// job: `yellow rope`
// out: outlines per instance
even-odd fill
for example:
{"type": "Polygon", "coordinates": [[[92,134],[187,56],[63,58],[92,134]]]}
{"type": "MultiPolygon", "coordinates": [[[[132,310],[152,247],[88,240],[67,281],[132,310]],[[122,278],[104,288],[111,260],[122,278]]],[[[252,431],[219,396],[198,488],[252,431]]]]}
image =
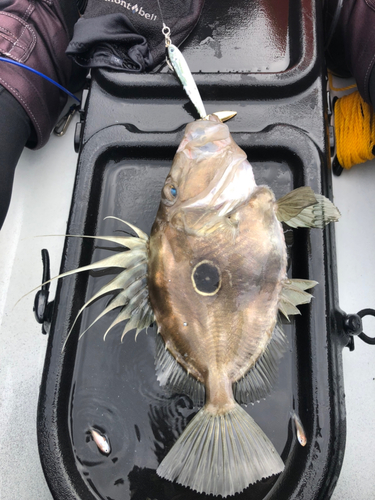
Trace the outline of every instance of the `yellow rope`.
{"type": "Polygon", "coordinates": [[[356,88],[358,86],[355,84],[353,84],[345,87],[339,88],[334,87],[333,84],[333,77],[331,72],[328,72],[328,76],[330,87],[331,90],[334,91],[338,92],[340,91],[344,91],[356,88]]]}
{"type": "Polygon", "coordinates": [[[375,124],[373,108],[362,99],[358,91],[357,91],[338,99],[335,104],[334,110],[335,120],[336,152],[338,161],[343,168],[349,169],[354,165],[370,160],[374,158],[372,151],[375,143],[375,124]]]}

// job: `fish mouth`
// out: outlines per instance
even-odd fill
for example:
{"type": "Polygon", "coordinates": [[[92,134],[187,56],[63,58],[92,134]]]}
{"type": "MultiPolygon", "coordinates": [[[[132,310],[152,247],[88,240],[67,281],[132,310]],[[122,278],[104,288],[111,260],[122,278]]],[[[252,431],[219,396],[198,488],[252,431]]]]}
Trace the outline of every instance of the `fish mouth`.
{"type": "Polygon", "coordinates": [[[168,203],[168,219],[176,228],[188,231],[193,234],[211,233],[221,227],[233,227],[235,223],[235,214],[238,209],[248,203],[257,186],[255,180],[252,167],[248,160],[245,152],[235,144],[227,126],[215,116],[209,114],[208,121],[202,120],[188,125],[183,139],[178,149],[176,161],[172,167],[170,176],[173,181],[173,185],[177,187],[177,196],[174,197],[172,206],[168,203]],[[224,219],[233,219],[226,224],[224,219]]]}
{"type": "Polygon", "coordinates": [[[177,154],[181,152],[189,158],[197,161],[201,161],[218,153],[229,146],[232,141],[228,127],[221,122],[219,118],[213,115],[208,115],[207,120],[199,120],[187,125],[184,137],[177,150],[177,154]]]}
{"type": "Polygon", "coordinates": [[[192,209],[198,209],[215,210],[219,216],[225,216],[241,205],[249,200],[256,187],[254,176],[251,164],[247,161],[246,156],[238,158],[234,158],[221,175],[217,172],[208,186],[198,195],[180,204],[180,208],[185,210],[192,209]]]}

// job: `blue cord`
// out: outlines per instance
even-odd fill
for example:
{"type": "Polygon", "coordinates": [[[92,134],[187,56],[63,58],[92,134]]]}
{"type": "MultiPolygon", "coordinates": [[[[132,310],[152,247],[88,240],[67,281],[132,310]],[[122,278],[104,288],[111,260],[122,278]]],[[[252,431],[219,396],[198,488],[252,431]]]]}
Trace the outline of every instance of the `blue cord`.
{"type": "Polygon", "coordinates": [[[28,70],[42,77],[59,88],[71,97],[80,103],[81,103],[80,99],[58,83],[42,73],[28,66],[10,59],[2,57],[0,57],[0,61],[7,62],[23,68],[28,70]]]}

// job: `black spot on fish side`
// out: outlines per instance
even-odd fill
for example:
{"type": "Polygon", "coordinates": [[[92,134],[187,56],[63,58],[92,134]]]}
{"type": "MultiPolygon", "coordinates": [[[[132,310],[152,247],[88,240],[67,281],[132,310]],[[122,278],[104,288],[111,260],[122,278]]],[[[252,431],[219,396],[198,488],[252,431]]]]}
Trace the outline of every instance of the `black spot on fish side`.
{"type": "Polygon", "coordinates": [[[195,289],[199,294],[204,295],[215,295],[221,287],[221,276],[219,268],[211,261],[204,260],[196,265],[193,270],[192,275],[192,281],[195,289]]]}

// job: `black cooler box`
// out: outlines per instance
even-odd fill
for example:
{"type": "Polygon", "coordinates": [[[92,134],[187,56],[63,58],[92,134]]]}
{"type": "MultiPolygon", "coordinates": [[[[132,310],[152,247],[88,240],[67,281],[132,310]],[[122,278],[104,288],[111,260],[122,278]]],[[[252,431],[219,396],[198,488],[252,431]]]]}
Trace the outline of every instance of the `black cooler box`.
{"type": "MultiPolygon", "coordinates": [[[[114,319],[115,311],[102,318],[78,341],[79,334],[86,329],[108,302],[108,296],[98,300],[88,307],[78,321],[64,351],[61,347],[80,308],[100,287],[114,276],[115,270],[79,274],[60,280],[55,299],[39,402],[38,435],[41,461],[53,497],[60,500],[127,499],[146,500],[199,499],[206,496],[157,477],[156,468],[197,410],[185,394],[166,394],[156,380],[154,362],[156,330],[152,328],[139,334],[136,342],[131,331],[120,344],[121,326],[112,330],[103,343],[103,334],[114,319]],[[108,435],[112,450],[108,456],[100,453],[89,433],[92,426],[108,435]]],[[[320,2],[312,0],[263,0],[216,2],[206,0],[199,23],[181,48],[193,73],[208,113],[235,109],[239,114],[227,123],[234,139],[247,154],[258,184],[269,184],[278,198],[299,186],[309,186],[317,193],[331,196],[331,180],[325,67],[323,56],[320,2]]],[[[331,224],[323,230],[289,230],[287,237],[290,255],[289,276],[318,280],[312,303],[300,307],[302,314],[283,324],[290,345],[280,364],[278,383],[271,395],[246,409],[266,433],[285,462],[284,472],[250,486],[234,498],[257,500],[326,500],[330,498],[340,471],[345,443],[345,415],[342,376],[341,353],[347,339],[341,328],[342,317],[337,302],[334,230],[331,224]],[[307,439],[305,448],[298,443],[291,414],[296,411],[303,423],[307,439]]],[[[118,220],[104,218],[109,215],[131,222],[149,234],[160,201],[160,192],[186,124],[198,117],[174,74],[165,66],[156,73],[135,75],[95,69],[76,136],[80,152],[67,234],[108,235],[125,228],[118,220]]],[[[61,271],[73,269],[112,254],[111,245],[90,239],[66,238],[61,271]]]]}

